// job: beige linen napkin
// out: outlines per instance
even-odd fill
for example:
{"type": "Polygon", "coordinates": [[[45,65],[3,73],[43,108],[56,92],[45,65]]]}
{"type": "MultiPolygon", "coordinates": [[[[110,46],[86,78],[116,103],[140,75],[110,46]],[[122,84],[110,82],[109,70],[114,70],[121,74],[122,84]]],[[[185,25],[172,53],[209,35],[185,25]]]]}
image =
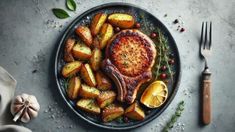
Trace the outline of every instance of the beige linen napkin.
{"type": "Polygon", "coordinates": [[[7,71],[0,66],[0,132],[30,132],[32,131],[24,127],[15,125],[5,125],[8,124],[13,124],[14,122],[12,120],[13,117],[10,112],[10,103],[12,98],[13,98],[17,82],[16,81],[7,71]]]}

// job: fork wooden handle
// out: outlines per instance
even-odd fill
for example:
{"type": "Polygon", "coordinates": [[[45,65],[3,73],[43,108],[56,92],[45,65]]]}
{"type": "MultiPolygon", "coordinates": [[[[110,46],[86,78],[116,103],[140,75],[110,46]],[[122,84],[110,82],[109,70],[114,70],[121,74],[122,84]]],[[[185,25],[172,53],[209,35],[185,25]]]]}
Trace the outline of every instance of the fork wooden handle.
{"type": "Polygon", "coordinates": [[[203,98],[202,102],[203,100],[202,113],[203,111],[202,115],[203,123],[207,125],[208,124],[211,122],[211,73],[207,67],[203,72],[202,75],[203,76],[202,79],[203,79],[202,86],[203,90],[202,88],[203,92],[203,98]]]}

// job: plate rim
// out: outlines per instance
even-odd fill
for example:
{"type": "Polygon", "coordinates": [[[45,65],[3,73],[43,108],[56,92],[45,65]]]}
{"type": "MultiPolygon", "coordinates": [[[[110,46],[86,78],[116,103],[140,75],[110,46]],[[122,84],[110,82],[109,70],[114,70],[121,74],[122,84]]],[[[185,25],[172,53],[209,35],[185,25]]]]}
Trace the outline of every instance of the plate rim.
{"type": "Polygon", "coordinates": [[[176,44],[175,40],[170,32],[166,26],[156,17],[145,9],[136,5],[130,3],[120,2],[109,2],[111,3],[107,3],[94,6],[85,11],[74,18],[71,23],[67,26],[65,31],[62,33],[62,37],[59,39],[59,43],[56,50],[54,68],[55,79],[56,81],[57,87],[63,99],[69,107],[73,112],[87,123],[91,124],[94,126],[106,129],[113,130],[124,130],[133,129],[144,125],[150,122],[155,119],[162,114],[171,103],[173,99],[174,99],[177,92],[178,91],[181,80],[181,63],[180,56],[177,44],[176,44]],[[175,85],[174,89],[171,96],[172,96],[168,101],[161,109],[158,113],[151,117],[147,120],[145,120],[137,124],[135,124],[128,126],[117,127],[111,126],[107,126],[100,124],[94,122],[86,118],[77,111],[74,108],[67,100],[61,88],[58,77],[58,66],[57,68],[58,62],[59,62],[58,57],[60,53],[63,43],[69,32],[81,18],[94,11],[102,8],[109,7],[112,6],[123,6],[132,7],[145,11],[148,15],[152,16],[159,21],[161,26],[165,29],[164,32],[166,32],[168,35],[169,33],[172,40],[175,45],[175,49],[177,53],[178,58],[177,58],[179,62],[178,63],[178,79],[173,86],[175,85]]]}

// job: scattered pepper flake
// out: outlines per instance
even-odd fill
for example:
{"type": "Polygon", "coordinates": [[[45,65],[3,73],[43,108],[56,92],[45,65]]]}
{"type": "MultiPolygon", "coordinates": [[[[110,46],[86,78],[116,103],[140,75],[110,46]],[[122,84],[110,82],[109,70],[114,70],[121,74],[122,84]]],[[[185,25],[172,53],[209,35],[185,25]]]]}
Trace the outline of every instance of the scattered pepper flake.
{"type": "Polygon", "coordinates": [[[179,23],[179,20],[177,19],[175,19],[173,23],[175,24],[179,23]]]}
{"type": "Polygon", "coordinates": [[[180,31],[180,32],[184,32],[185,30],[185,28],[181,28],[180,31]]]}

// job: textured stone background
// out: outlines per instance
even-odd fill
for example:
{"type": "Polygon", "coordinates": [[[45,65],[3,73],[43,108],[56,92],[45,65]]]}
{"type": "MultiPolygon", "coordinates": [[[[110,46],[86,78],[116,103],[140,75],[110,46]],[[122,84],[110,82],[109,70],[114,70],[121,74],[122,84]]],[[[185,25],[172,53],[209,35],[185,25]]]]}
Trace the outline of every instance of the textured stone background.
{"type": "MultiPolygon", "coordinates": [[[[171,32],[177,43],[179,49],[182,62],[182,78],[179,90],[174,100],[161,116],[148,124],[132,131],[147,131],[151,132],[156,131],[160,131],[165,122],[170,119],[170,115],[172,115],[179,101],[185,100],[186,106],[182,116],[177,123],[178,125],[171,130],[174,131],[183,131],[197,132],[195,131],[219,132],[223,131],[230,132],[235,131],[234,125],[235,123],[235,107],[234,103],[235,91],[235,70],[234,66],[235,56],[235,4],[234,0],[139,0],[120,1],[121,2],[133,3],[145,9],[153,14],[163,22],[171,32]],[[213,73],[212,79],[213,79],[212,89],[213,101],[212,107],[213,113],[213,121],[210,125],[203,127],[199,125],[199,77],[203,67],[203,62],[199,57],[198,51],[199,47],[198,42],[200,34],[201,22],[208,20],[213,21],[213,54],[209,61],[209,65],[213,73]],[[177,26],[171,23],[177,18],[184,22],[183,26],[186,28],[186,32],[182,33],[176,32],[177,26]],[[164,18],[164,14],[169,15],[164,18]]],[[[65,20],[56,19],[50,10],[55,7],[65,8],[65,0],[0,0],[0,65],[9,71],[15,78],[18,82],[16,95],[24,92],[36,95],[41,106],[41,109],[38,118],[27,124],[24,125],[36,132],[57,131],[105,131],[88,125],[74,115],[66,106],[59,94],[56,87],[52,81],[53,59],[58,40],[69,23],[77,16],[92,7],[105,3],[114,2],[114,0],[86,0],[86,2],[80,0],[76,0],[78,9],[75,13],[70,13],[72,17],[65,20]],[[32,73],[35,69],[38,72],[32,73]]]]}

